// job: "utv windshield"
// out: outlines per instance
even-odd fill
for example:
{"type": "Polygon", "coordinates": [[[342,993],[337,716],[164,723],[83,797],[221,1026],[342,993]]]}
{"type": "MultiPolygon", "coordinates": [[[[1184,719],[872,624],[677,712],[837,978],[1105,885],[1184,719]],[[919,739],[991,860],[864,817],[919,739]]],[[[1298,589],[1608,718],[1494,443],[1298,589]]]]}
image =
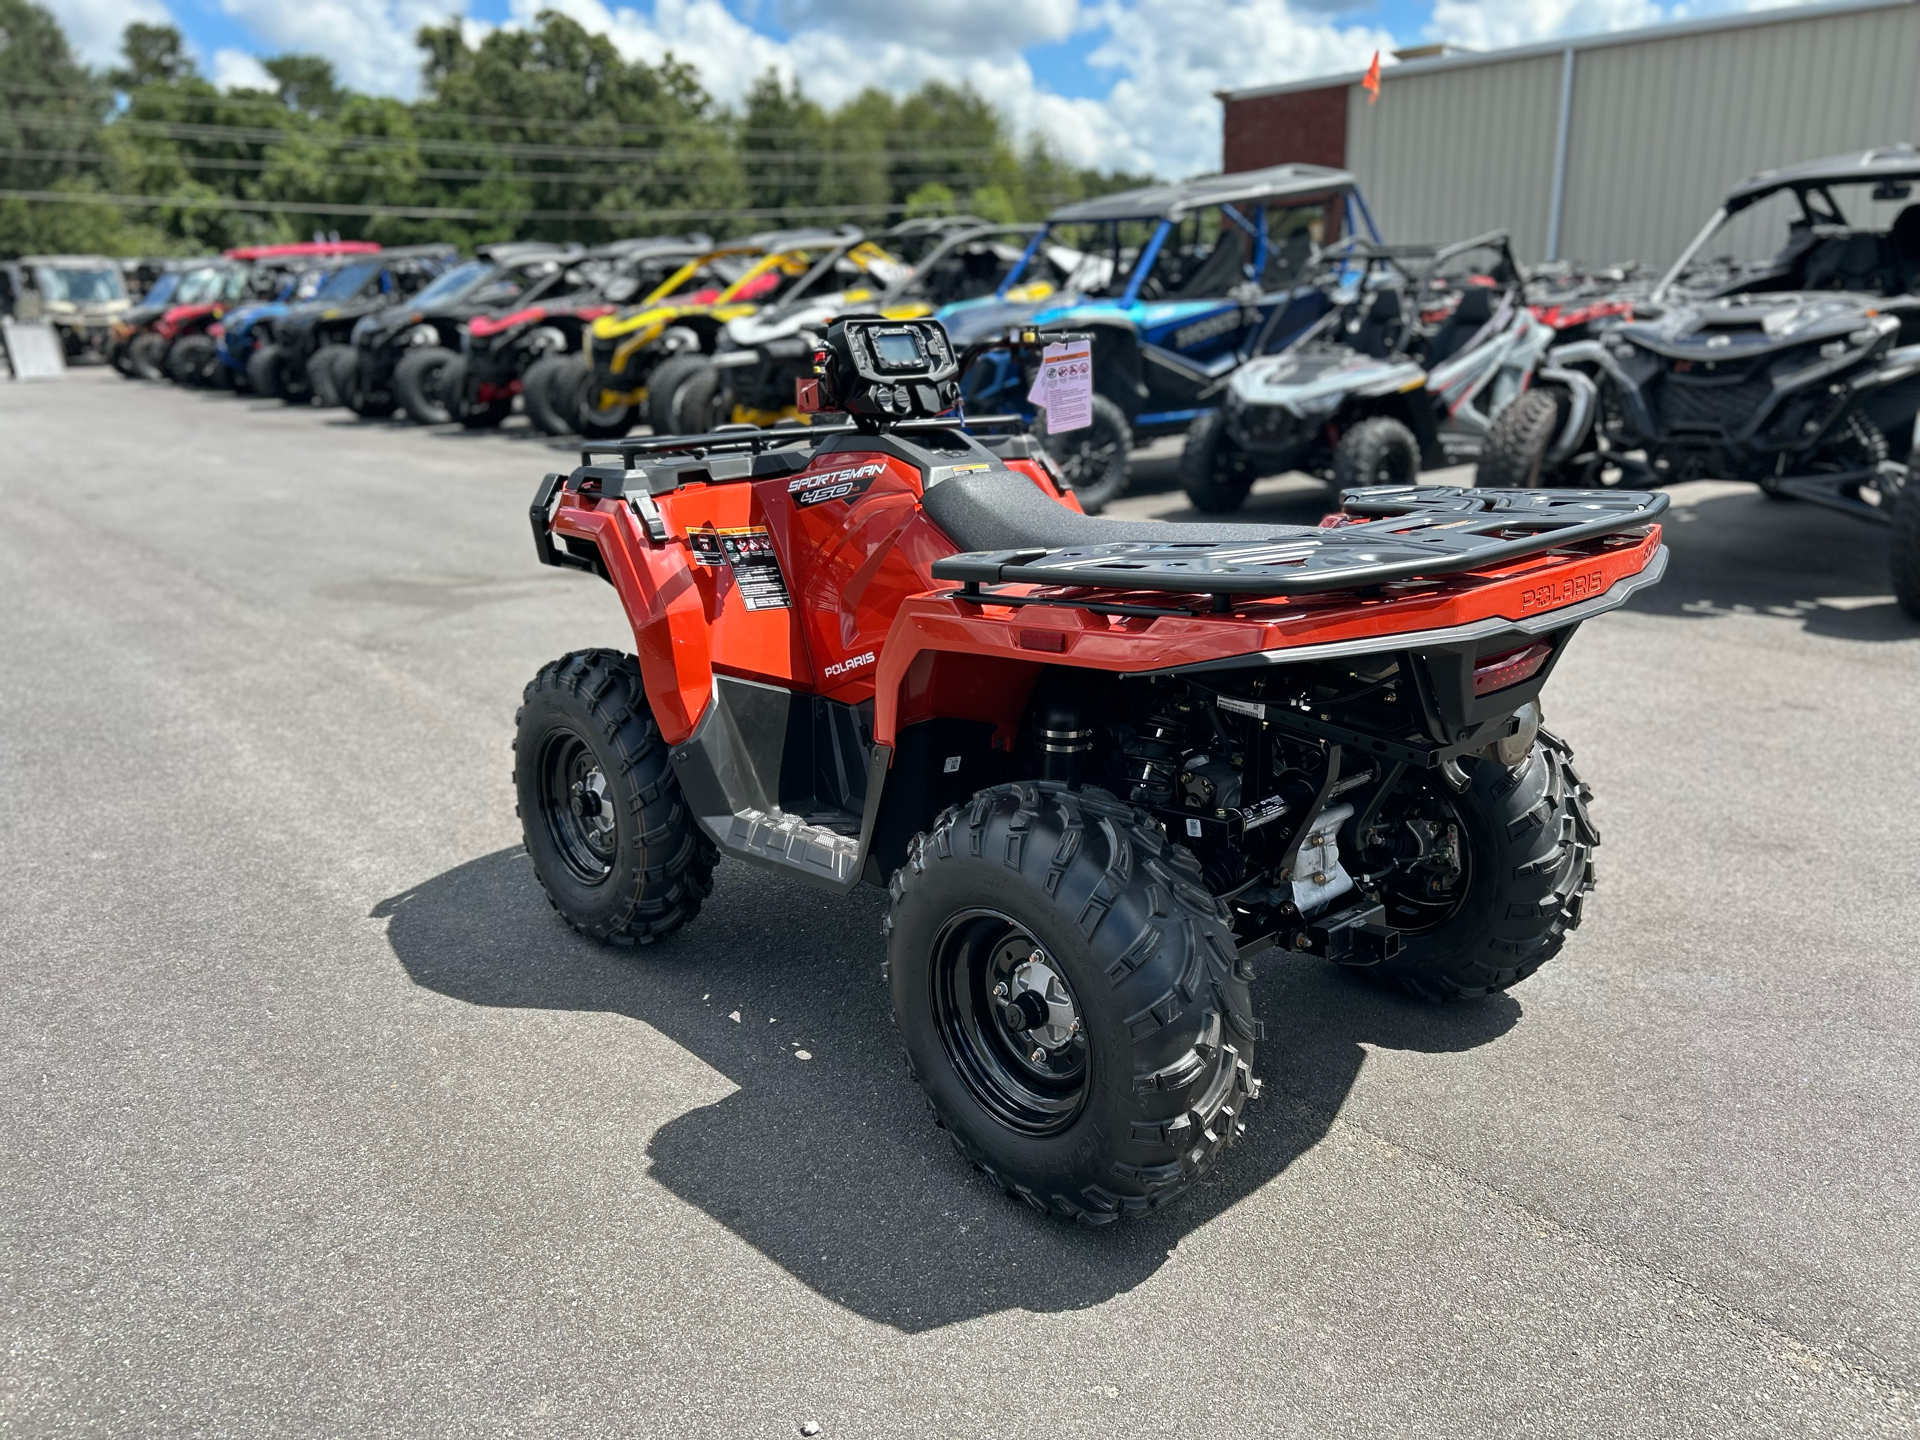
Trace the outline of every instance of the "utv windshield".
{"type": "Polygon", "coordinates": [[[450,301],[460,296],[493,272],[494,267],[481,260],[469,260],[458,265],[439,276],[414,297],[414,305],[424,308],[450,301]]]}
{"type": "Polygon", "coordinates": [[[317,301],[334,301],[350,299],[359,293],[380,271],[377,263],[360,263],[344,266],[327,274],[311,298],[317,301]]]}
{"type": "Polygon", "coordinates": [[[171,304],[182,279],[182,272],[168,271],[159,276],[146,292],[142,300],[143,304],[158,306],[171,304]]]}
{"type": "Polygon", "coordinates": [[[35,266],[36,287],[48,302],[82,304],[108,302],[127,298],[124,283],[117,267],[35,266]]]}
{"type": "Polygon", "coordinates": [[[183,305],[209,304],[218,299],[230,272],[227,267],[208,267],[187,272],[180,281],[172,303],[183,305]]]}

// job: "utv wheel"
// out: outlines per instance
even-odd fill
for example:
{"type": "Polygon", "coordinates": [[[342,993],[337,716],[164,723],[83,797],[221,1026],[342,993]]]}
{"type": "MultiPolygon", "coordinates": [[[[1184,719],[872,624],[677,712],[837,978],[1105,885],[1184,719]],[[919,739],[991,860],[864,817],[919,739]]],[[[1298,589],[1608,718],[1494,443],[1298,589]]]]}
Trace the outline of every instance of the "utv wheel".
{"type": "Polygon", "coordinates": [[[443,389],[446,372],[459,359],[452,351],[440,346],[425,346],[412,350],[399,360],[393,372],[392,389],[398,405],[414,422],[422,424],[446,424],[452,419],[443,389]]]}
{"type": "Polygon", "coordinates": [[[264,344],[257,346],[248,359],[245,372],[248,386],[251,393],[262,398],[278,398],[281,392],[280,375],[283,353],[278,345],[264,344]]]}
{"type": "Polygon", "coordinates": [[[1475,486],[1485,488],[1539,488],[1556,486],[1560,477],[1545,467],[1546,456],[1561,427],[1563,411],[1557,396],[1547,390],[1529,390],[1515,399],[1493,421],[1476,467],[1475,486]]]}
{"type": "Polygon", "coordinates": [[[313,395],[318,404],[325,407],[334,407],[343,404],[343,384],[347,369],[357,367],[358,357],[354,346],[338,343],[330,343],[319,348],[307,364],[313,395]]]}
{"type": "Polygon", "coordinates": [[[127,354],[128,369],[135,378],[156,381],[166,377],[167,342],[150,331],[136,336],[130,343],[127,354]]]}
{"type": "Polygon", "coordinates": [[[512,397],[479,400],[467,360],[457,357],[441,372],[440,391],[452,419],[466,429],[475,430],[498,428],[512,412],[512,397]]]}
{"type": "Polygon", "coordinates": [[[592,373],[584,361],[573,389],[576,427],[582,436],[589,439],[615,439],[629,434],[640,418],[640,407],[622,402],[602,407],[592,373]]]}
{"type": "Polygon", "coordinates": [[[706,367],[706,357],[699,353],[670,356],[657,364],[647,378],[647,394],[646,419],[656,434],[673,434],[670,428],[674,421],[674,408],[680,389],[688,379],[706,367]]]}
{"type": "Polygon", "coordinates": [[[1370,968],[1368,974],[1428,1000],[1474,998],[1518,984],[1559,952],[1567,933],[1580,923],[1583,896],[1593,887],[1592,851],[1600,839],[1586,812],[1591,793],[1575,774],[1568,746],[1543,730],[1526,760],[1515,769],[1488,758],[1462,762],[1471,783],[1459,794],[1438,780],[1410,779],[1388,799],[1372,828],[1362,864],[1372,868],[1384,850],[1397,860],[1382,888],[1389,924],[1402,931],[1403,949],[1395,958],[1370,968]]]}
{"type": "Polygon", "coordinates": [[[528,417],[535,428],[550,436],[562,436],[576,433],[576,416],[580,383],[584,377],[585,363],[579,356],[547,355],[535,361],[523,375],[522,396],[528,417]]]}
{"type": "Polygon", "coordinates": [[[701,366],[680,385],[673,400],[669,434],[689,435],[709,433],[732,420],[734,399],[731,387],[725,384],[719,368],[703,360],[701,366]]]}
{"type": "Polygon", "coordinates": [[[960,1153],[1011,1194],[1043,1211],[1096,1225],[1161,1205],[1194,1184],[1242,1128],[1245,1106],[1255,1096],[1250,971],[1239,959],[1227,908],[1204,890],[1196,858],[1166,840],[1148,816],[1102,791],[1031,782],[986,789],[911,842],[907,865],[892,877],[887,969],[895,1016],[913,1072],[960,1153]]]}
{"type": "MultiPolygon", "coordinates": [[[[1901,608],[1911,619],[1920,620],[1920,480],[1911,473],[1891,500],[1890,571],[1894,593],[1901,608]]],[[[1910,464],[1920,461],[1920,452],[1910,464]]]]}
{"type": "Polygon", "coordinates": [[[1378,416],[1361,420],[1340,437],[1333,455],[1333,486],[1336,491],[1362,487],[1416,484],[1420,472],[1419,445],[1414,435],[1404,424],[1391,418],[1378,416]]]}
{"type": "Polygon", "coordinates": [[[1234,445],[1228,434],[1224,414],[1217,410],[1202,415],[1188,430],[1179,465],[1179,479],[1194,508],[1209,514],[1230,513],[1241,508],[1256,478],[1251,457],[1234,445]]]}
{"type": "Polygon", "coordinates": [[[219,362],[216,342],[210,336],[194,335],[183,338],[174,345],[167,358],[168,374],[176,383],[189,388],[207,388],[215,384],[217,375],[225,369],[219,362]]]}
{"type": "Polygon", "coordinates": [[[527,851],[549,900],[571,927],[598,940],[615,944],[652,943],[693,919],[709,892],[717,851],[698,830],[669,765],[668,750],[651,715],[637,661],[613,650],[575,652],[545,666],[527,687],[516,720],[514,781],[527,851]]]}
{"type": "Polygon", "coordinates": [[[341,398],[346,407],[358,417],[371,419],[390,417],[398,406],[390,390],[368,388],[362,367],[357,363],[350,369],[346,369],[340,380],[341,398]]]}
{"type": "Polygon", "coordinates": [[[1045,443],[1084,511],[1094,515],[1126,492],[1132,437],[1129,422],[1118,404],[1099,394],[1093,395],[1091,425],[1054,436],[1047,430],[1044,410],[1036,417],[1032,432],[1045,443]]]}

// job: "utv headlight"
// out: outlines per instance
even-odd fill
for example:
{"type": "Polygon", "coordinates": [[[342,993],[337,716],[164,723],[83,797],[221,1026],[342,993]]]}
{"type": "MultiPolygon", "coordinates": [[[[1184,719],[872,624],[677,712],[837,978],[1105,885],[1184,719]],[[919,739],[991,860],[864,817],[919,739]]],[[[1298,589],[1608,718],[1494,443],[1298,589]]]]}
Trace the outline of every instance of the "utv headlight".
{"type": "Polygon", "coordinates": [[[1284,405],[1303,420],[1314,421],[1329,417],[1339,410],[1346,396],[1342,391],[1331,391],[1316,395],[1290,397],[1284,405]]]}

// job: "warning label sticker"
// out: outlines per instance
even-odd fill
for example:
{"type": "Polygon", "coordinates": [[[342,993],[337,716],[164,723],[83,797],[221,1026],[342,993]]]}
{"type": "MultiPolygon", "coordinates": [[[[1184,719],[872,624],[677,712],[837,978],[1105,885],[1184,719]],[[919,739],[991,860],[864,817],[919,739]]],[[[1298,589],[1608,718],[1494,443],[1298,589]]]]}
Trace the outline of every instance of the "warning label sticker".
{"type": "Polygon", "coordinates": [[[702,527],[688,531],[688,539],[696,561],[702,565],[730,567],[746,607],[751,612],[792,606],[769,531],[763,527],[743,527],[724,529],[702,527]]]}

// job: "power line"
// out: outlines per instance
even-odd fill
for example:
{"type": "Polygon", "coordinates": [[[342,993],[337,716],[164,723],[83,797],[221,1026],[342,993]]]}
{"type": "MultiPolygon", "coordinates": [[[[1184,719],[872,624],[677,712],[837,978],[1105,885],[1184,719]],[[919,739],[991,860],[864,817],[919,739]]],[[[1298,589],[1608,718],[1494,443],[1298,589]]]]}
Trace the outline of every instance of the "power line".
{"type": "MultiPolygon", "coordinates": [[[[244,126],[217,122],[158,121],[119,117],[104,122],[85,116],[15,113],[5,118],[21,128],[64,130],[102,129],[157,138],[210,140],[225,143],[277,144],[306,138],[346,150],[411,148],[426,153],[492,153],[522,158],[577,159],[687,158],[689,147],[590,146],[451,139],[432,136],[372,135],[338,131],[321,135],[283,127],[244,126]]],[[[1002,153],[993,149],[920,147],[910,149],[853,151],[828,147],[794,150],[738,149],[721,143],[714,146],[714,155],[768,162],[824,161],[830,159],[920,160],[992,158],[1002,153]]],[[[725,140],[719,132],[711,132],[716,142],[725,140]]]]}
{"type": "MultiPolygon", "coordinates": [[[[696,184],[710,176],[699,174],[663,173],[611,173],[604,171],[543,171],[423,168],[408,170],[403,178],[372,167],[321,163],[300,168],[332,176],[376,180],[512,181],[533,184],[595,185],[610,189],[622,184],[665,186],[696,184]]],[[[151,157],[154,164],[177,164],[188,169],[222,172],[263,173],[286,163],[279,160],[171,155],[151,157]]],[[[23,147],[0,147],[0,159],[62,161],[101,166],[111,162],[97,152],[23,147]]],[[[916,181],[948,181],[970,186],[985,183],[993,177],[979,172],[926,171],[922,172],[891,172],[880,178],[905,186],[916,181]]],[[[749,174],[744,183],[752,186],[757,179],[749,174]]],[[[756,177],[761,184],[771,177],[756,177]]]]}
{"type": "Polygon", "coordinates": [[[747,207],[724,209],[649,209],[643,210],[527,209],[433,206],[377,205],[237,199],[228,197],[141,196],[54,190],[0,189],[0,199],[40,203],[103,204],[124,208],[176,208],[283,214],[478,220],[492,218],[669,222],[690,220],[775,219],[797,216],[822,216],[851,218],[888,216],[903,210],[904,204],[747,207]]]}
{"type": "MultiPolygon", "coordinates": [[[[567,127],[585,123],[635,134],[660,134],[678,131],[704,134],[720,128],[733,135],[789,139],[793,133],[790,127],[752,127],[739,124],[724,116],[708,121],[629,122],[594,116],[579,119],[524,117],[497,114],[443,110],[430,99],[405,108],[432,118],[506,127],[567,127]]],[[[218,94],[211,96],[186,95],[181,98],[201,103],[268,109],[284,114],[298,114],[281,101],[272,98],[218,94]]],[[[64,87],[17,81],[0,81],[0,90],[43,95],[99,98],[106,92],[80,87],[64,87]]],[[[377,99],[345,92],[353,98],[377,99]]]]}

